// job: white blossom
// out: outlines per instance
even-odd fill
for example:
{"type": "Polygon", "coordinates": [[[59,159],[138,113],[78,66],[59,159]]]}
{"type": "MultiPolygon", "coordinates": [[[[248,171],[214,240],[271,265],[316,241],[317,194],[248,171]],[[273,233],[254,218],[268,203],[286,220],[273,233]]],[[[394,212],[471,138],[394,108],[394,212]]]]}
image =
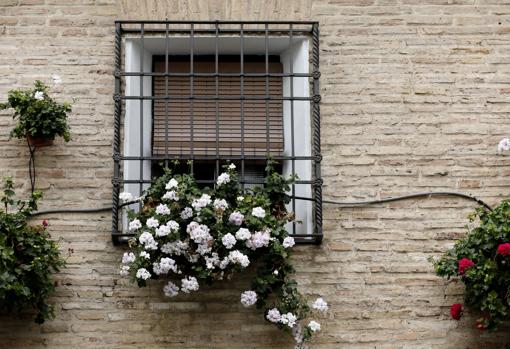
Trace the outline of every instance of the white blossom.
{"type": "Polygon", "coordinates": [[[226,200],[222,199],[215,199],[213,205],[213,207],[217,210],[221,211],[225,211],[228,207],[228,204],[226,200]]]}
{"type": "Polygon", "coordinates": [[[170,210],[166,204],[161,204],[156,207],[156,213],[162,215],[168,215],[170,214],[170,210]]]}
{"type": "Polygon", "coordinates": [[[192,208],[188,207],[187,207],[183,209],[180,214],[181,219],[186,220],[192,217],[193,215],[193,213],[192,208]]]}
{"type": "Polygon", "coordinates": [[[120,271],[119,274],[124,277],[129,275],[130,266],[128,265],[121,265],[120,271]]]}
{"type": "Polygon", "coordinates": [[[145,251],[141,251],[139,255],[141,258],[150,259],[150,255],[149,253],[145,251]]]}
{"type": "Polygon", "coordinates": [[[229,265],[230,261],[228,257],[224,257],[223,261],[222,259],[219,265],[220,269],[224,269],[229,265]]]}
{"type": "Polygon", "coordinates": [[[162,257],[159,263],[157,262],[154,263],[153,266],[154,273],[157,275],[167,274],[170,271],[174,271],[172,272],[177,273],[177,267],[174,259],[166,257],[162,257]]]}
{"type": "Polygon", "coordinates": [[[189,262],[194,263],[196,263],[198,260],[200,256],[199,254],[191,254],[186,256],[189,262]]]}
{"type": "Polygon", "coordinates": [[[273,274],[277,276],[278,274],[279,276],[279,271],[278,270],[274,270],[273,273],[273,274]]]}
{"type": "Polygon", "coordinates": [[[317,322],[313,320],[311,320],[308,325],[308,326],[312,332],[315,332],[320,331],[321,327],[321,325],[317,322]]]}
{"type": "Polygon", "coordinates": [[[281,318],[281,315],[278,309],[277,308],[273,308],[269,310],[266,315],[266,319],[270,321],[271,322],[276,323],[280,322],[281,318]]]}
{"type": "Polygon", "coordinates": [[[53,74],[52,77],[53,83],[56,85],[58,85],[62,83],[62,80],[60,76],[56,74],[53,74]]]}
{"type": "Polygon", "coordinates": [[[173,297],[178,295],[179,287],[170,281],[164,286],[163,291],[165,296],[169,297],[173,297]]]}
{"type": "Polygon", "coordinates": [[[181,291],[186,293],[190,293],[192,291],[197,291],[199,288],[199,284],[196,278],[191,276],[189,277],[183,278],[181,281],[181,291]]]}
{"type": "Polygon", "coordinates": [[[146,225],[151,228],[157,228],[159,226],[159,222],[156,218],[152,217],[150,218],[148,218],[146,222],[146,225]]]}
{"type": "Polygon", "coordinates": [[[501,152],[510,150],[510,140],[509,138],[505,138],[501,140],[498,145],[498,152],[501,153],[501,152]]]}
{"type": "Polygon", "coordinates": [[[240,228],[236,233],[235,237],[236,237],[237,240],[247,240],[251,238],[251,233],[248,229],[244,228],[240,228]]]}
{"type": "Polygon", "coordinates": [[[171,179],[170,180],[167,184],[166,183],[165,189],[168,190],[175,188],[178,186],[178,181],[173,178],[171,179]]]}
{"type": "Polygon", "coordinates": [[[231,251],[228,256],[229,261],[234,264],[238,264],[245,268],[246,267],[250,264],[249,258],[245,255],[240,252],[241,251],[235,250],[233,251],[231,251]]]}
{"type": "Polygon", "coordinates": [[[256,231],[246,243],[246,246],[254,250],[258,248],[264,247],[268,246],[271,239],[270,235],[268,231],[256,231]]]}
{"type": "Polygon", "coordinates": [[[151,276],[150,272],[145,269],[146,268],[141,268],[137,270],[136,274],[136,278],[146,280],[150,278],[151,276]]]}
{"type": "Polygon", "coordinates": [[[294,246],[295,245],[295,241],[293,237],[286,237],[283,241],[282,246],[285,248],[289,248],[294,246]]]}
{"type": "Polygon", "coordinates": [[[139,240],[139,242],[145,247],[146,251],[147,249],[156,250],[157,248],[158,243],[154,240],[154,238],[152,234],[148,232],[144,232],[140,235],[139,240]]]}
{"type": "Polygon", "coordinates": [[[239,211],[235,211],[231,213],[229,217],[229,222],[233,224],[238,226],[242,225],[244,219],[244,215],[240,212],[239,211]]]}
{"type": "Polygon", "coordinates": [[[237,241],[235,237],[235,236],[230,233],[228,233],[222,237],[222,243],[227,249],[231,249],[236,243],[237,241]]]}
{"type": "Polygon", "coordinates": [[[119,195],[119,199],[124,202],[128,202],[133,201],[133,195],[131,193],[127,192],[121,192],[119,195]]]}
{"type": "Polygon", "coordinates": [[[263,218],[264,218],[266,214],[265,210],[261,207],[256,207],[252,209],[252,214],[254,217],[263,218]]]}
{"type": "Polygon", "coordinates": [[[131,252],[125,252],[123,255],[122,259],[122,263],[124,264],[128,264],[134,262],[136,258],[135,254],[131,252]]]}
{"type": "Polygon", "coordinates": [[[296,324],[297,317],[293,314],[290,312],[281,315],[280,322],[281,323],[291,328],[296,324]]]}
{"type": "Polygon", "coordinates": [[[43,100],[44,98],[44,92],[42,91],[35,91],[34,94],[34,98],[37,100],[43,100]]]}
{"type": "Polygon", "coordinates": [[[200,225],[199,223],[192,221],[187,227],[187,232],[190,236],[190,237],[195,243],[200,244],[207,243],[212,240],[212,236],[209,233],[210,229],[205,225],[200,225]]]}
{"type": "Polygon", "coordinates": [[[166,225],[162,225],[156,229],[155,234],[157,237],[161,237],[166,236],[170,234],[170,227],[169,227],[166,225]]]}
{"type": "Polygon", "coordinates": [[[321,311],[327,311],[329,307],[328,306],[327,302],[325,302],[323,298],[317,298],[313,304],[312,306],[314,310],[315,309],[321,311]]]}
{"type": "Polygon", "coordinates": [[[203,256],[211,252],[212,250],[212,245],[208,243],[210,242],[205,242],[197,245],[197,249],[196,250],[199,254],[203,256]]]}
{"type": "Polygon", "coordinates": [[[203,208],[211,203],[211,196],[207,194],[202,194],[202,196],[198,199],[194,199],[192,203],[192,207],[198,212],[203,208]]]}
{"type": "Polygon", "coordinates": [[[230,182],[230,175],[227,173],[223,173],[219,175],[216,182],[218,186],[220,186],[222,185],[230,182]]]}
{"type": "Polygon", "coordinates": [[[236,165],[233,163],[232,163],[227,167],[232,170],[236,169],[236,165]]]}
{"type": "Polygon", "coordinates": [[[244,199],[244,197],[242,196],[238,196],[237,199],[237,201],[243,201],[244,199]]]}
{"type": "Polygon", "coordinates": [[[171,220],[167,222],[166,225],[172,232],[176,232],[178,231],[180,227],[178,223],[176,221],[172,220],[171,220]]]}
{"type": "Polygon", "coordinates": [[[244,307],[249,307],[253,305],[257,302],[257,296],[256,292],[250,290],[242,293],[241,296],[240,300],[241,302],[244,307]]]}
{"type": "Polygon", "coordinates": [[[171,255],[175,255],[179,256],[183,254],[185,250],[189,247],[187,242],[183,242],[183,241],[178,240],[174,242],[168,242],[161,246],[161,252],[171,255]]]}
{"type": "Polygon", "coordinates": [[[137,219],[135,219],[129,223],[129,230],[133,231],[136,230],[140,229],[142,226],[141,222],[137,219]]]}
{"type": "Polygon", "coordinates": [[[209,258],[209,256],[205,256],[204,258],[206,263],[206,268],[209,269],[213,269],[217,266],[218,266],[220,262],[219,259],[218,254],[214,252],[214,254],[213,252],[209,258]]]}
{"type": "Polygon", "coordinates": [[[163,195],[162,199],[164,200],[168,200],[179,201],[179,197],[178,197],[176,192],[174,191],[168,191],[163,195]]]}

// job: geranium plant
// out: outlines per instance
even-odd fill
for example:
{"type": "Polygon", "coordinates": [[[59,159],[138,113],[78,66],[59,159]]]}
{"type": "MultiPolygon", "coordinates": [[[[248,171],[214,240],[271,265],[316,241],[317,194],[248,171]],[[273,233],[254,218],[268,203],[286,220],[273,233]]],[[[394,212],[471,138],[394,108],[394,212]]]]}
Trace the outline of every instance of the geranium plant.
{"type": "MultiPolygon", "coordinates": [[[[139,212],[130,211],[129,229],[137,235],[130,242],[131,252],[126,252],[122,257],[121,275],[128,276],[141,287],[145,287],[150,279],[163,279],[168,281],[162,290],[167,297],[199,290],[201,285],[230,279],[237,273],[246,272],[248,266],[256,264],[250,290],[240,293],[240,301],[244,307],[256,306],[264,310],[265,318],[283,330],[293,334],[299,348],[306,347],[305,342],[311,339],[313,332],[320,331],[320,324],[315,321],[305,322],[312,310],[325,311],[328,306],[322,298],[317,299],[310,310],[306,299],[298,290],[296,281],[292,279],[294,269],[290,261],[291,249],[295,243],[293,238],[288,235],[284,225],[294,219],[292,214],[286,211],[285,204],[289,202],[288,190],[292,179],[286,179],[274,171],[269,163],[264,185],[244,192],[240,190],[234,163],[225,167],[225,172],[218,176],[215,187],[200,189],[191,175],[173,175],[169,169],[148,190],[143,197],[143,209],[139,212]]],[[[132,201],[132,194],[121,193],[120,198],[125,201],[132,201]]]]}
{"type": "Polygon", "coordinates": [[[54,140],[56,136],[61,136],[67,143],[70,139],[70,129],[68,123],[68,115],[71,111],[71,104],[67,102],[59,103],[49,96],[49,87],[42,82],[38,80],[34,82],[34,88],[30,89],[13,89],[8,92],[8,99],[6,103],[0,103],[0,110],[12,108],[14,111],[13,118],[18,120],[17,124],[11,132],[11,137],[20,138],[37,138],[49,141],[54,140]]]}
{"type": "MultiPolygon", "coordinates": [[[[479,222],[476,227],[471,229],[465,238],[458,241],[453,248],[446,252],[439,260],[434,263],[437,274],[444,277],[460,279],[465,285],[465,306],[481,315],[476,322],[476,327],[480,329],[495,329],[504,321],[510,319],[510,201],[504,201],[491,212],[483,208],[478,208],[470,218],[473,225],[475,221],[479,222]]],[[[450,312],[453,319],[460,320],[463,312],[463,304],[457,303],[452,305],[450,312]]]]}
{"type": "Polygon", "coordinates": [[[57,243],[51,240],[48,230],[48,222],[44,221],[37,225],[29,225],[27,221],[33,211],[37,209],[37,202],[41,197],[41,192],[33,192],[29,200],[15,200],[12,179],[8,177],[4,179],[3,196],[1,200],[4,209],[0,211],[0,309],[8,311],[20,311],[28,308],[35,309],[37,313],[35,319],[36,323],[42,323],[47,319],[54,318],[54,307],[47,302],[49,296],[56,288],[51,274],[59,271],[65,264],[65,260],[61,257],[57,243]]]}

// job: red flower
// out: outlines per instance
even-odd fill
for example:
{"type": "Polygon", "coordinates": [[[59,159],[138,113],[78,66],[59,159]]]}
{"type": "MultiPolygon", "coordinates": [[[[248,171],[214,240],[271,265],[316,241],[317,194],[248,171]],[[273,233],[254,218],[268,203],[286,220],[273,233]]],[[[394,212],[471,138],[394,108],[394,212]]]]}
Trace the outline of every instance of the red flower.
{"type": "Polygon", "coordinates": [[[46,228],[49,224],[47,220],[43,220],[42,223],[42,225],[46,228]]]}
{"type": "Polygon", "coordinates": [[[464,275],[468,269],[474,266],[475,265],[474,262],[467,258],[462,258],[462,259],[458,261],[458,265],[459,273],[460,275],[464,275]]]}
{"type": "Polygon", "coordinates": [[[497,254],[504,255],[506,255],[505,256],[510,254],[510,243],[503,243],[505,244],[500,244],[497,249],[497,254]]]}
{"type": "Polygon", "coordinates": [[[459,321],[463,313],[462,309],[462,305],[458,303],[451,305],[450,313],[452,318],[459,321]]]}

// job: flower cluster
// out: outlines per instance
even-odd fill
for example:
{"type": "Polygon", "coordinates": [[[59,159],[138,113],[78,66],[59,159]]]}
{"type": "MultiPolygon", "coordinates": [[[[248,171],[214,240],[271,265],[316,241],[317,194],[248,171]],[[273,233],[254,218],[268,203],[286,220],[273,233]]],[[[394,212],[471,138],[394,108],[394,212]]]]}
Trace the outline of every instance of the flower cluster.
{"type": "MultiPolygon", "coordinates": [[[[150,279],[168,279],[162,291],[167,297],[174,297],[182,293],[189,293],[200,290],[200,286],[217,280],[230,279],[233,274],[243,272],[256,261],[258,261],[256,273],[250,289],[241,293],[240,302],[245,308],[255,305],[266,309],[265,319],[286,331],[293,333],[299,345],[311,338],[313,333],[320,330],[320,324],[314,320],[302,327],[300,322],[305,320],[311,311],[305,299],[297,290],[297,284],[291,277],[294,271],[289,259],[295,242],[285,229],[285,224],[291,220],[292,215],[285,211],[285,204],[289,202],[288,196],[281,194],[288,191],[291,180],[284,179],[269,166],[266,180],[271,184],[244,192],[240,190],[234,163],[225,167],[225,172],[218,176],[215,188],[200,189],[191,175],[173,175],[168,169],[144,195],[144,208],[139,212],[129,211],[129,230],[137,235],[129,242],[132,250],[123,255],[120,270],[121,276],[128,276],[141,287],[145,287],[150,279]],[[277,296],[269,305],[269,300],[271,293],[277,296]]],[[[324,311],[329,307],[320,297],[312,306],[313,310],[324,311]]],[[[120,193],[120,200],[129,201],[134,198],[129,193],[120,193]]]]}
{"type": "MultiPolygon", "coordinates": [[[[449,278],[459,278],[465,285],[465,306],[471,310],[482,314],[474,326],[481,330],[498,328],[502,322],[510,319],[510,305],[508,294],[510,287],[510,277],[508,270],[510,263],[510,201],[504,201],[492,211],[481,208],[477,209],[476,213],[471,216],[471,228],[467,236],[459,241],[438,260],[434,262],[437,274],[449,278]],[[479,224],[474,224],[476,217],[479,224]]],[[[463,304],[458,303],[451,305],[450,314],[453,319],[460,320],[463,314],[463,304]]]]}

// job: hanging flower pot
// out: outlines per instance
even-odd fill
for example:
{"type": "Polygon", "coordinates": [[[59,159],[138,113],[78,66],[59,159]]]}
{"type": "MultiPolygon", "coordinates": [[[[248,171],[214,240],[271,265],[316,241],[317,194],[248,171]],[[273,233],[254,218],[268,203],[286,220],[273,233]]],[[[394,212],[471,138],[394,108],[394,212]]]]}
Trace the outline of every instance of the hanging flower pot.
{"type": "Polygon", "coordinates": [[[48,139],[41,136],[33,136],[27,135],[27,139],[30,146],[33,147],[43,147],[50,146],[54,144],[54,140],[52,139],[48,139]]]}

